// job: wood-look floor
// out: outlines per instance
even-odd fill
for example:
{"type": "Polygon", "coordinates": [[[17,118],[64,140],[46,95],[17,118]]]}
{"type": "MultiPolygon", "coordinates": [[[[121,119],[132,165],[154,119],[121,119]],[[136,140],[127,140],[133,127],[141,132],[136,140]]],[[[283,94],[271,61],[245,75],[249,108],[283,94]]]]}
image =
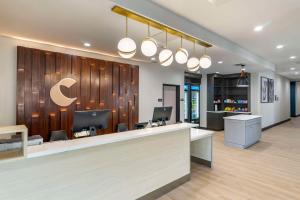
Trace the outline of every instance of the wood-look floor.
{"type": "Polygon", "coordinates": [[[300,117],[266,131],[265,131],[260,142],[245,150],[227,147],[223,143],[223,133],[219,132],[215,134],[214,139],[213,153],[214,157],[214,165],[212,169],[196,164],[192,164],[192,172],[191,181],[188,182],[160,198],[158,200],[251,200],[300,200],[300,117]]]}

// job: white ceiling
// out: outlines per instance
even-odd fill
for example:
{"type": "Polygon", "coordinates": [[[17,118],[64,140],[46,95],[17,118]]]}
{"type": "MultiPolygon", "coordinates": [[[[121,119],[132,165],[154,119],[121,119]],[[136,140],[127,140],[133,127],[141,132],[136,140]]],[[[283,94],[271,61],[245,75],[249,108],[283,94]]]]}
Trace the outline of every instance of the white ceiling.
{"type": "MultiPolygon", "coordinates": [[[[0,34],[23,37],[81,48],[83,48],[83,42],[90,42],[92,45],[91,50],[101,51],[113,54],[117,52],[117,41],[124,36],[124,17],[117,15],[110,10],[115,4],[108,0],[64,0],[56,1],[22,0],[15,1],[9,0],[0,0],[0,34]]],[[[283,7],[282,2],[289,4],[300,5],[296,0],[271,0],[263,0],[274,6],[274,10],[265,13],[256,11],[250,1],[244,1],[243,5],[240,0],[210,0],[215,2],[214,6],[205,0],[200,1],[194,0],[189,0],[187,5],[183,0],[162,1],[157,0],[156,3],[160,4],[185,17],[196,22],[260,55],[279,65],[282,71],[284,65],[288,70],[291,64],[288,58],[292,54],[300,57],[299,49],[300,47],[299,40],[295,42],[292,38],[297,38],[293,35],[299,34],[299,30],[295,23],[298,13],[290,13],[295,16],[280,26],[282,21],[281,16],[287,17],[286,15],[292,11],[290,6],[283,7]],[[271,21],[265,16],[270,16],[272,23],[262,32],[256,35],[252,30],[254,25],[271,21]],[[287,46],[279,52],[273,48],[277,44],[277,40],[287,46]],[[297,30],[286,31],[288,25],[288,27],[297,30]],[[275,14],[281,6],[280,14],[275,14]]],[[[202,72],[207,73],[219,72],[222,73],[232,73],[239,72],[239,68],[232,66],[237,63],[246,63],[248,72],[255,72],[264,70],[261,66],[252,63],[225,50],[218,47],[213,47],[208,50],[209,55],[213,57],[213,66],[202,72]],[[220,60],[225,62],[222,64],[216,64],[220,60]]],[[[145,36],[147,30],[144,24],[133,21],[129,21],[129,29],[130,35],[139,45],[145,36]]],[[[179,44],[179,39],[170,35],[169,40],[169,47],[175,51],[179,44]]],[[[158,40],[163,42],[164,34],[157,30],[151,30],[158,40]]],[[[192,53],[192,44],[186,41],[183,44],[192,53]]],[[[198,45],[196,53],[199,57],[203,49],[198,45]]],[[[139,51],[135,58],[145,59],[139,51]]],[[[172,67],[178,67],[185,68],[185,66],[173,63],[172,67]]],[[[267,3],[259,3],[266,8],[267,3]]],[[[300,69],[300,65],[294,65],[300,69]]],[[[254,0],[256,3],[261,1],[254,0]]]]}
{"type": "Polygon", "coordinates": [[[235,42],[244,48],[270,61],[276,65],[278,72],[293,79],[300,78],[300,75],[296,76],[289,69],[294,66],[300,73],[300,28],[299,24],[300,20],[300,0],[253,0],[249,1],[245,0],[174,0],[169,1],[161,0],[154,0],[154,2],[208,29],[235,42]],[[254,32],[253,28],[258,25],[266,25],[262,32],[254,32]],[[274,47],[279,44],[285,45],[284,49],[279,50],[274,47]],[[291,56],[298,56],[293,61],[288,58],[291,56]]]}

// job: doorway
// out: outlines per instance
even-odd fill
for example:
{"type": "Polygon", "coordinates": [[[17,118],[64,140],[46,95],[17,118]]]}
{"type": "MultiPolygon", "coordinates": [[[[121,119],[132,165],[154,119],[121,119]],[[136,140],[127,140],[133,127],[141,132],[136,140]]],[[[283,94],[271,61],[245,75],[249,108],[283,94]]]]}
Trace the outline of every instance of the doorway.
{"type": "Polygon", "coordinates": [[[180,121],[180,86],[178,85],[163,84],[163,106],[172,106],[172,111],[170,121],[169,119],[168,124],[175,124],[175,123],[180,121]]]}

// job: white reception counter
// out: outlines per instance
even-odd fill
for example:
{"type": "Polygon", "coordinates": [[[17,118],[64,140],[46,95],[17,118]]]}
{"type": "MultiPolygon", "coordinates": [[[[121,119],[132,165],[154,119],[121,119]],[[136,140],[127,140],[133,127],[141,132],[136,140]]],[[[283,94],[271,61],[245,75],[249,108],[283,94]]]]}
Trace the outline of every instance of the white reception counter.
{"type": "Polygon", "coordinates": [[[161,127],[137,130],[66,141],[49,143],[42,144],[44,145],[28,147],[28,152],[27,157],[6,162],[0,161],[0,195],[1,199],[10,200],[38,200],[42,199],[47,200],[61,199],[68,200],[80,200],[85,199],[94,200],[99,199],[112,200],[153,199],[158,196],[162,191],[165,192],[189,180],[190,172],[190,132],[191,128],[198,125],[183,123],[161,127]]]}
{"type": "Polygon", "coordinates": [[[198,126],[194,124],[184,123],[180,124],[176,124],[165,126],[135,130],[118,133],[102,135],[71,140],[44,143],[43,145],[32,146],[28,147],[28,153],[27,157],[30,158],[37,157],[65,152],[98,146],[108,144],[112,144],[112,143],[128,141],[129,140],[158,135],[167,134],[171,132],[183,130],[198,126]]]}

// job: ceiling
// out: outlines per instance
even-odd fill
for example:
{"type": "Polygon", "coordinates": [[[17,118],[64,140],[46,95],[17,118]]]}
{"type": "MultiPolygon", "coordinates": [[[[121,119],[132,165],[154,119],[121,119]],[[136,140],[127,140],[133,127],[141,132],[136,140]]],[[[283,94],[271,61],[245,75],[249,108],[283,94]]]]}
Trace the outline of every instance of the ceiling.
{"type": "Polygon", "coordinates": [[[190,20],[238,44],[244,48],[270,61],[275,64],[278,72],[283,75],[287,76],[292,79],[300,78],[300,75],[295,76],[289,68],[294,67],[300,72],[300,38],[299,40],[300,30],[299,22],[300,16],[300,0],[254,0],[248,1],[244,0],[174,0],[170,1],[160,0],[152,0],[157,4],[171,10],[177,14],[190,20]],[[260,32],[253,32],[254,27],[259,25],[264,25],[264,29],[260,32]],[[278,50],[275,46],[279,44],[283,44],[285,48],[278,50]],[[288,59],[291,56],[298,56],[295,60],[288,59]]]}
{"type": "MultiPolygon", "coordinates": [[[[168,1],[156,0],[155,2],[175,12],[180,15],[201,25],[233,41],[278,65],[278,70],[284,74],[289,70],[290,66],[300,67],[300,64],[294,64],[288,60],[289,55],[295,54],[300,59],[300,41],[294,41],[293,38],[300,33],[295,23],[299,14],[294,11],[300,3],[295,0],[264,0],[264,4],[257,0],[249,1],[243,3],[239,0],[210,0],[213,4],[205,0],[200,1],[196,0],[182,1],[184,0],[176,0],[168,1]],[[264,31],[257,34],[252,31],[254,25],[271,21],[264,31]],[[277,42],[285,44],[285,48],[279,51],[275,49],[277,42]],[[252,2],[258,3],[269,12],[264,13],[261,9],[257,9],[252,2]],[[267,5],[272,5],[272,11],[267,5]],[[287,19],[289,16],[289,20],[285,21],[281,18],[287,19]],[[282,5],[284,1],[287,5],[282,5]],[[253,13],[248,11],[253,9],[253,13]],[[294,6],[287,6],[293,4],[294,2],[294,6]],[[280,8],[280,14],[277,14],[280,8]],[[292,30],[288,29],[292,26],[292,30]]],[[[117,44],[120,38],[124,37],[125,21],[124,17],[117,15],[110,10],[115,4],[108,0],[64,0],[56,1],[22,0],[15,1],[9,0],[0,0],[0,34],[5,35],[22,37],[70,46],[78,48],[84,48],[82,43],[87,42],[93,44],[89,49],[117,55],[117,44]]],[[[245,63],[247,71],[252,72],[264,71],[263,67],[252,63],[221,48],[215,46],[207,50],[208,54],[212,56],[213,62],[212,67],[206,70],[202,70],[202,73],[212,73],[216,72],[225,73],[235,73],[240,71],[239,67],[232,66],[237,63],[245,63]],[[221,59],[224,64],[217,64],[221,59]]],[[[147,32],[147,27],[141,23],[129,20],[129,35],[136,41],[139,46],[147,32]]],[[[180,43],[180,39],[170,35],[169,40],[169,47],[175,52],[180,43]]],[[[152,29],[152,33],[155,37],[162,45],[164,41],[164,35],[161,31],[152,29]]],[[[183,45],[192,53],[193,46],[189,41],[184,41],[183,45]]],[[[200,56],[203,51],[203,47],[197,46],[195,55],[200,56]]],[[[138,52],[135,58],[149,61],[138,52]]],[[[171,67],[181,68],[185,68],[185,66],[174,63],[171,67]]],[[[285,74],[291,78],[298,78],[293,75],[285,74]]]]}

